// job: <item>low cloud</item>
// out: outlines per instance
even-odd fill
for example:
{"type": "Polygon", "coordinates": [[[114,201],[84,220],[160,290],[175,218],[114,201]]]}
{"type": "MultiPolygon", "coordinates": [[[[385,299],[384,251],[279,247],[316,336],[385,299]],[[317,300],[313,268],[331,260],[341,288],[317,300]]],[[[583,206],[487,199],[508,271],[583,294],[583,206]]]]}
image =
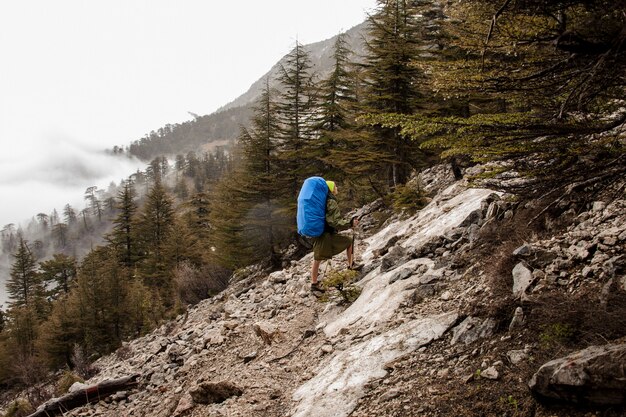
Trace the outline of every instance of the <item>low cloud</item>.
{"type": "Polygon", "coordinates": [[[77,208],[83,208],[83,195],[86,188],[96,186],[101,189],[106,189],[112,181],[117,184],[138,169],[143,169],[143,165],[138,159],[112,155],[92,145],[84,145],[72,140],[57,137],[20,149],[16,149],[10,154],[4,154],[0,159],[0,193],[3,202],[0,206],[0,227],[9,223],[23,223],[41,212],[48,214],[55,208],[59,211],[68,203],[77,208]]]}

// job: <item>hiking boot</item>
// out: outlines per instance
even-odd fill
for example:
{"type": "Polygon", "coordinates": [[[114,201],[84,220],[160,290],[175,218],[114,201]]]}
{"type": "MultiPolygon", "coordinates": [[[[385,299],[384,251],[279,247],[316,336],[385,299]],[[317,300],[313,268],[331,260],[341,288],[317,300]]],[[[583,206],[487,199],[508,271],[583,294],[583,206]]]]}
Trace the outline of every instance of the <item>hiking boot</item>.
{"type": "Polygon", "coordinates": [[[319,282],[317,283],[312,283],[310,289],[312,293],[317,294],[321,294],[325,293],[325,290],[319,282]]]}

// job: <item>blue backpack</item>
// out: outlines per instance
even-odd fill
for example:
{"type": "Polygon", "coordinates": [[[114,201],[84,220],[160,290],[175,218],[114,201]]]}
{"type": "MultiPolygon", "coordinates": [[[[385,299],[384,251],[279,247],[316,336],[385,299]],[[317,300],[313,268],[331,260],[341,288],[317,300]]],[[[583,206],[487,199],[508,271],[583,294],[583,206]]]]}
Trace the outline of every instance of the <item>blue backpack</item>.
{"type": "Polygon", "coordinates": [[[318,237],[322,235],[324,231],[326,210],[326,201],[329,190],[328,186],[323,178],[319,177],[310,177],[305,180],[301,188],[297,201],[297,223],[298,233],[303,236],[310,237],[318,237]]]}

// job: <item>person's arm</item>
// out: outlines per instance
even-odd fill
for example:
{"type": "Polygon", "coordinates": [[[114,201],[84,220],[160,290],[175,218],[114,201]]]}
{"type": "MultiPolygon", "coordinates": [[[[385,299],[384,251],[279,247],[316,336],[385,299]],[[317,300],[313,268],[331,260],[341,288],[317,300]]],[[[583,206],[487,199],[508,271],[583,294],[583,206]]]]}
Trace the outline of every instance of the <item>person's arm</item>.
{"type": "Polygon", "coordinates": [[[349,229],[351,226],[351,220],[342,218],[336,199],[329,199],[327,205],[326,220],[329,226],[330,226],[338,231],[349,229]]]}

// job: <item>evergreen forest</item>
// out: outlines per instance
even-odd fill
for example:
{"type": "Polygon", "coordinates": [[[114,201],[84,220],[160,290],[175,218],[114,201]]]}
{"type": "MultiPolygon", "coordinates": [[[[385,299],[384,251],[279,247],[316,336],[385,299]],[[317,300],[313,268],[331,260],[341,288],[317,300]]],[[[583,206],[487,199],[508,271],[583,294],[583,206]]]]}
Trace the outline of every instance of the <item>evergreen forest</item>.
{"type": "Polygon", "coordinates": [[[336,36],[331,72],[322,77],[312,71],[311,57],[303,45],[296,43],[285,59],[276,79],[264,79],[264,88],[251,110],[238,108],[225,111],[232,124],[215,127],[214,116],[199,116],[183,125],[166,126],[125,148],[115,148],[151,161],[147,167],[107,190],[86,189],[84,210],[65,205],[61,213],[39,213],[25,230],[8,224],[1,231],[2,252],[10,254],[9,303],[0,313],[0,385],[34,385],[51,371],[81,368],[88,375],[88,362],[119,348],[124,341],[144,334],[185,311],[187,307],[218,293],[237,277],[237,271],[255,264],[272,271],[295,256],[307,253],[311,248],[295,231],[296,196],[305,177],[317,175],[336,181],[341,187],[340,203],[343,209],[355,208],[380,198],[388,206],[420,197],[405,186],[414,171],[444,161],[461,168],[480,163],[488,168],[477,181],[499,179],[494,186],[524,197],[561,194],[572,188],[624,175],[626,162],[623,126],[626,119],[626,1],[538,0],[465,1],[381,0],[368,17],[365,54],[351,52],[345,35],[336,36]],[[228,139],[235,135],[237,140],[207,149],[201,138],[228,139]]]}

